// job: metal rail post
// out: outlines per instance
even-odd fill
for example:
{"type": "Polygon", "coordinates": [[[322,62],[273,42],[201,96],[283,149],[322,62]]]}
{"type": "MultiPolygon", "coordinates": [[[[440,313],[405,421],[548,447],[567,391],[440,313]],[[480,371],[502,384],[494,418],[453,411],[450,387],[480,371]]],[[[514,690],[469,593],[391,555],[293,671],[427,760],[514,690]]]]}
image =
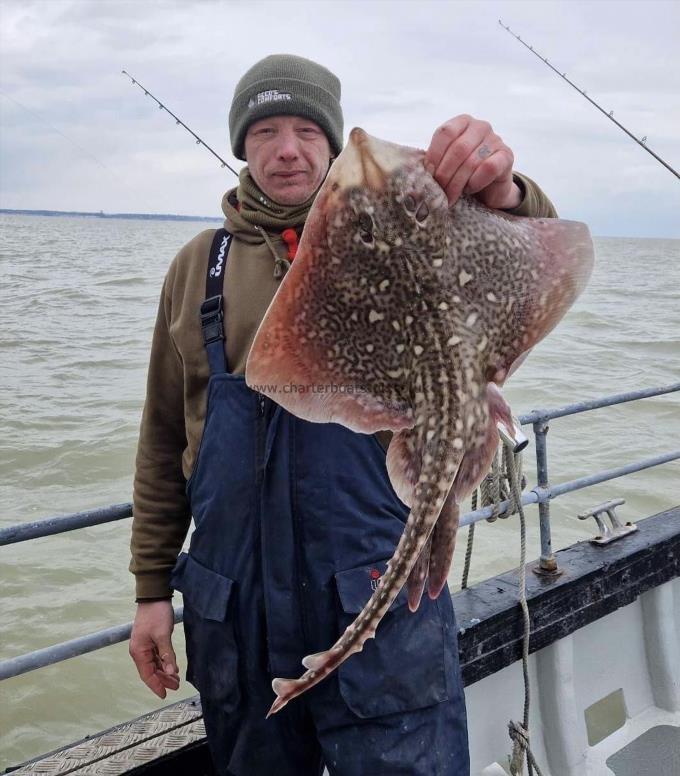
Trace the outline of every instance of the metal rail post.
{"type": "MultiPolygon", "coordinates": [[[[554,576],[560,573],[552,548],[550,518],[550,501],[547,499],[538,503],[539,511],[540,537],[541,543],[541,553],[539,563],[533,570],[536,574],[554,576]]],[[[547,455],[547,433],[549,429],[549,423],[543,419],[532,423],[535,436],[537,473],[537,486],[535,490],[549,492],[548,462],[547,455]]]]}

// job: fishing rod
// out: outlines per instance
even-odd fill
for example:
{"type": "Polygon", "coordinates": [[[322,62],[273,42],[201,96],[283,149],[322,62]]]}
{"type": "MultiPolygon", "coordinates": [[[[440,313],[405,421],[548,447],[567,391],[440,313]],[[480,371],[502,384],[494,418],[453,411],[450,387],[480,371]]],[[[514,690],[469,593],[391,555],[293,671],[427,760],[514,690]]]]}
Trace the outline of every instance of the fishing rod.
{"type": "Polygon", "coordinates": [[[130,75],[126,70],[121,70],[122,74],[126,75],[131,81],[133,86],[137,86],[144,91],[145,95],[150,97],[155,101],[159,108],[166,112],[175,119],[177,125],[181,125],[185,129],[196,139],[196,144],[203,146],[218,159],[221,163],[222,168],[226,167],[239,178],[239,173],[232,167],[195,133],[180,119],[162,103],[136,79],[130,75]]]}
{"type": "Polygon", "coordinates": [[[561,78],[584,97],[602,113],[666,168],[679,179],[680,175],[674,168],[655,153],[646,145],[646,135],[640,140],[618,121],[614,118],[614,114],[613,110],[608,112],[590,97],[589,97],[584,89],[581,89],[566,77],[566,73],[562,73],[549,62],[548,59],[542,56],[530,45],[525,42],[519,35],[515,33],[499,19],[499,25],[515,38],[561,78]]]}
{"type": "Polygon", "coordinates": [[[39,113],[31,109],[15,98],[0,90],[0,96],[4,97],[15,104],[31,116],[36,119],[70,143],[83,154],[93,161],[100,165],[105,170],[113,175],[118,176],[118,174],[90,151],[79,144],[69,136],[55,126],[39,113]]]}

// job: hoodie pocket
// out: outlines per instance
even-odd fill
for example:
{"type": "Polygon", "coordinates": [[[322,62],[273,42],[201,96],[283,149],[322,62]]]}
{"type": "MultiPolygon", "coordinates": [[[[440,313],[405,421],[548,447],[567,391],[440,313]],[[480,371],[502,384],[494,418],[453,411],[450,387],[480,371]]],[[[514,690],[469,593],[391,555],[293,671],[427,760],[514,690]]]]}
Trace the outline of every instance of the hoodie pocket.
{"type": "Polygon", "coordinates": [[[202,697],[219,702],[227,710],[235,708],[240,700],[240,693],[238,681],[238,653],[234,623],[234,581],[204,566],[188,553],[181,553],[171,576],[171,586],[182,592],[184,603],[184,627],[186,643],[187,665],[186,679],[197,688],[202,697]]]}
{"type": "MultiPolygon", "coordinates": [[[[338,675],[341,694],[349,708],[359,717],[369,718],[424,708],[448,699],[445,655],[444,626],[439,601],[431,601],[425,594],[417,611],[412,614],[408,608],[406,592],[403,588],[378,626],[375,638],[367,641],[362,651],[352,656],[338,668],[338,675]]],[[[352,622],[371,596],[386,568],[386,560],[336,573],[335,577],[340,605],[339,624],[342,631],[352,622]]],[[[445,589],[441,595],[449,595],[445,589]]]]}

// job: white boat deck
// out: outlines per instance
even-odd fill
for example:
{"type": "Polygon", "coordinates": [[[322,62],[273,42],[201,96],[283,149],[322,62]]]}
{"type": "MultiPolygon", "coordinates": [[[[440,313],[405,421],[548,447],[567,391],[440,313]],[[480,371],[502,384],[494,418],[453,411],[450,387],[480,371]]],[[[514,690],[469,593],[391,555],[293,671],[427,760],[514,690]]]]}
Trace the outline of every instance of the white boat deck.
{"type": "MultiPolygon", "coordinates": [[[[545,776],[680,776],[680,580],[674,579],[641,595],[636,601],[580,629],[530,656],[530,671],[532,695],[530,728],[532,750],[545,776]]],[[[521,720],[524,694],[521,663],[514,663],[466,688],[473,776],[500,776],[509,772],[508,760],[511,744],[506,732],[509,719],[521,720]]]]}

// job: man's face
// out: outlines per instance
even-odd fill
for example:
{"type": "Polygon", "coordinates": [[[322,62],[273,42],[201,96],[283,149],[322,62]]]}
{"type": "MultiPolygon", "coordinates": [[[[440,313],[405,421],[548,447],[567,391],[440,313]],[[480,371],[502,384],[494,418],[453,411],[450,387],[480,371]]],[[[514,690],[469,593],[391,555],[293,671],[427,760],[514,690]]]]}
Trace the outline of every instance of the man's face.
{"type": "Polygon", "coordinates": [[[278,204],[288,205],[301,204],[311,197],[324,180],[329,167],[330,145],[324,132],[315,122],[301,117],[280,115],[260,120],[249,126],[245,139],[245,154],[251,175],[264,193],[278,204]]]}

